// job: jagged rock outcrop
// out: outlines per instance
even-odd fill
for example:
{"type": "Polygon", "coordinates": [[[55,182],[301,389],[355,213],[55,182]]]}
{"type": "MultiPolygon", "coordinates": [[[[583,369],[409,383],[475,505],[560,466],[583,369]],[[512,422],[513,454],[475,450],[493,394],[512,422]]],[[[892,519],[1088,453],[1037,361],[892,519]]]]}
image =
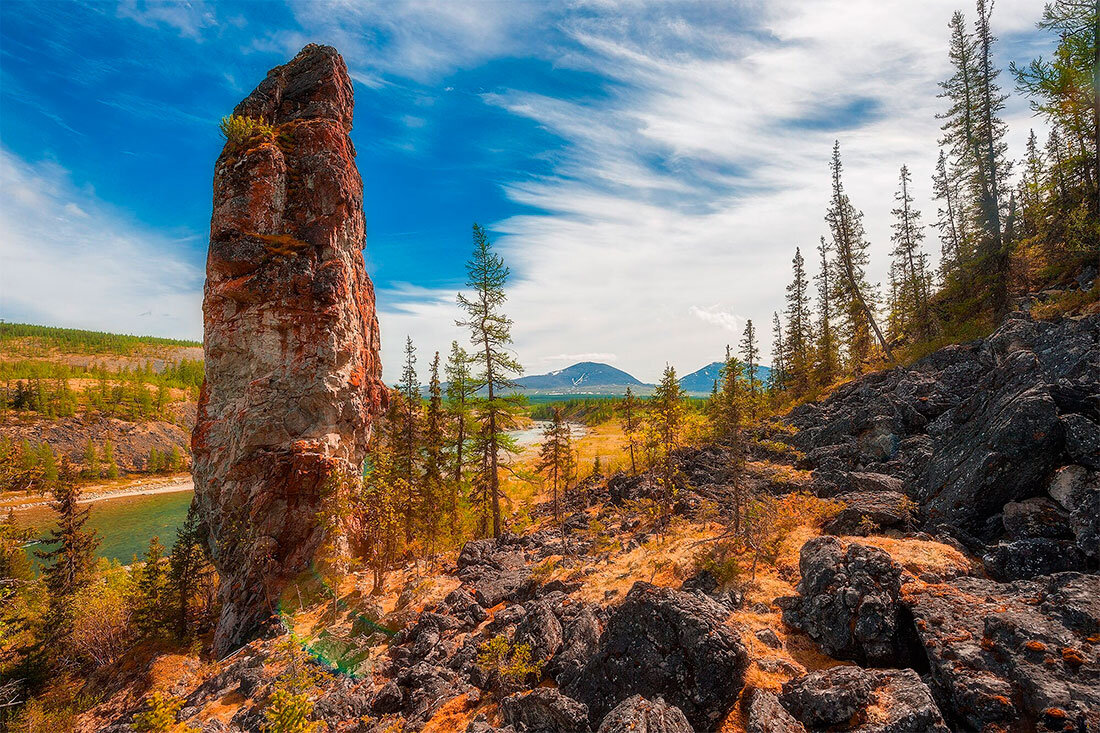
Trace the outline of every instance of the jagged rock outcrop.
{"type": "Polygon", "coordinates": [[[692,729],[682,711],[674,706],[669,705],[659,698],[654,701],[650,701],[639,695],[634,695],[620,703],[605,717],[598,729],[597,733],[692,733],[692,729]]]}
{"type": "MultiPolygon", "coordinates": [[[[1049,321],[1034,321],[1022,313],[1013,314],[987,339],[941,349],[911,365],[869,375],[840,388],[824,401],[797,407],[785,420],[800,431],[788,440],[805,453],[804,466],[815,469],[814,490],[830,496],[852,492],[903,492],[920,504],[919,518],[927,528],[949,533],[976,549],[999,540],[1012,541],[1032,538],[1036,529],[1031,522],[1001,521],[1005,506],[1056,493],[1055,479],[1067,465],[1084,474],[1100,465],[1100,315],[1049,321]],[[860,479],[870,474],[883,477],[874,488],[860,479]]],[[[1095,557],[1093,526],[1087,509],[1067,524],[1073,537],[1051,538],[1075,542],[1079,551],[1095,557]]],[[[1056,498],[1072,516],[1078,504],[1093,506],[1098,500],[1087,490],[1081,490],[1070,507],[1056,498]]]]}
{"type": "Polygon", "coordinates": [[[778,700],[795,718],[811,730],[848,731],[863,733],[948,733],[948,729],[928,687],[912,669],[867,670],[857,667],[833,667],[797,678],[785,683],[778,700]]]}
{"type": "Polygon", "coordinates": [[[216,630],[215,651],[222,654],[256,633],[277,609],[284,585],[308,567],[324,534],[318,518],[327,479],[334,470],[360,471],[372,419],[385,397],[378,356],[379,338],[372,285],[366,275],[362,254],[365,236],[361,182],[350,137],[353,110],[352,87],[344,62],[334,48],[310,44],[287,64],[276,68],[233,112],[271,126],[227,142],[215,165],[213,210],[204,300],[206,378],[192,440],[197,504],[221,581],[222,614],[216,630]]]}
{"type": "Polygon", "coordinates": [[[899,664],[904,652],[898,633],[899,597],[901,586],[901,569],[883,550],[854,543],[846,547],[836,537],[822,536],[806,542],[800,553],[801,579],[797,587],[799,596],[779,599],[785,623],[804,631],[830,656],[878,666],[899,664]]]}
{"type": "Polygon", "coordinates": [[[640,581],[635,583],[623,602],[611,614],[597,648],[576,679],[566,686],[565,691],[588,706],[591,721],[595,724],[624,699],[636,694],[652,699],[659,696],[681,710],[696,730],[712,730],[731,709],[742,686],[749,661],[746,649],[733,629],[724,623],[730,611],[712,600],[699,594],[659,587],[640,581]]]}

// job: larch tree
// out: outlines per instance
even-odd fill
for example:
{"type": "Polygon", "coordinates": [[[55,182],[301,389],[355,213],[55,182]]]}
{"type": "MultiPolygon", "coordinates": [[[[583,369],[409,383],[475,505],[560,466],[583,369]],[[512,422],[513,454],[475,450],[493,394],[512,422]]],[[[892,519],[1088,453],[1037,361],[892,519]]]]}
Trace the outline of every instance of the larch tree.
{"type": "Polygon", "coordinates": [[[892,211],[894,218],[892,240],[894,247],[892,253],[894,266],[892,270],[896,289],[891,315],[900,324],[901,333],[920,339],[927,339],[931,334],[933,326],[930,306],[931,284],[926,256],[922,250],[924,235],[923,227],[920,222],[920,211],[914,208],[911,190],[911,174],[904,164],[899,171],[899,188],[895,196],[896,206],[892,211]]]}
{"type": "Polygon", "coordinates": [[[744,495],[742,481],[745,458],[745,453],[742,429],[744,396],[741,386],[742,365],[732,354],[727,346],[726,357],[720,372],[720,385],[714,400],[713,418],[716,442],[726,450],[728,458],[726,466],[726,481],[733,488],[734,502],[734,533],[739,532],[744,501],[744,495]]]}
{"type": "Polygon", "coordinates": [[[810,308],[809,284],[805,269],[805,264],[799,248],[797,248],[792,263],[792,280],[786,290],[786,364],[789,377],[789,385],[796,395],[804,395],[811,387],[813,363],[812,356],[812,320],[810,308]]]}
{"type": "Polygon", "coordinates": [[[940,233],[941,249],[940,282],[946,284],[959,273],[961,268],[970,259],[967,219],[960,194],[960,182],[957,170],[949,170],[946,155],[941,148],[932,181],[933,199],[940,203],[937,210],[938,217],[935,224],[940,233]]]}
{"type": "Polygon", "coordinates": [[[830,284],[832,280],[829,260],[830,248],[825,237],[821,236],[818,248],[820,262],[820,271],[815,277],[818,284],[818,314],[815,377],[816,383],[822,387],[827,387],[833,383],[839,373],[839,359],[838,348],[833,321],[833,302],[830,284]]]}
{"type": "Polygon", "coordinates": [[[474,401],[479,422],[478,439],[483,458],[480,479],[491,510],[493,537],[499,537],[501,533],[499,455],[516,450],[506,431],[515,424],[513,402],[505,398],[504,391],[515,386],[512,377],[522,374],[522,368],[510,351],[512,321],[502,311],[506,300],[505,285],[510,273],[501,256],[493,251],[491,243],[482,227],[475,223],[473,227],[474,252],[466,266],[468,278],[466,284],[473,291],[471,295],[458,294],[458,303],[466,314],[466,319],[456,321],[456,325],[469,328],[479,370],[472,377],[474,401]]]}
{"type": "Polygon", "coordinates": [[[624,397],[619,406],[620,424],[627,442],[626,448],[630,457],[632,476],[637,474],[636,454],[640,432],[642,427],[642,411],[640,402],[633,393],[631,387],[627,386],[624,397]]]}
{"type": "Polygon", "coordinates": [[[876,302],[874,290],[866,279],[865,270],[869,261],[869,248],[862,221],[863,214],[853,206],[843,187],[842,170],[839,141],[835,141],[830,166],[832,193],[825,219],[831,230],[835,256],[836,298],[845,321],[845,334],[849,359],[855,372],[859,373],[872,351],[871,331],[889,359],[893,360],[892,352],[876,320],[874,309],[876,302]]]}

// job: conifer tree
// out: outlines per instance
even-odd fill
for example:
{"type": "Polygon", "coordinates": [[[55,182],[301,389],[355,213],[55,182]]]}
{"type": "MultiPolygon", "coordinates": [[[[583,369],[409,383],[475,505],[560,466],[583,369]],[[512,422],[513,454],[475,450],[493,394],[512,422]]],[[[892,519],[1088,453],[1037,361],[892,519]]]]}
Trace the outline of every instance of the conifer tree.
{"type": "Polygon", "coordinates": [[[83,477],[90,480],[94,480],[100,478],[101,473],[97,449],[90,436],[87,441],[84,453],[84,465],[81,473],[83,477]]]}
{"type": "Polygon", "coordinates": [[[757,371],[759,364],[759,351],[757,343],[755,329],[750,318],[746,324],[740,344],[748,386],[749,411],[754,420],[756,416],[756,407],[758,400],[758,388],[757,371]]]}
{"type": "Polygon", "coordinates": [[[575,471],[575,455],[572,447],[570,425],[565,421],[561,408],[555,407],[552,411],[551,421],[544,430],[542,443],[540,447],[536,469],[545,475],[550,484],[555,522],[560,524],[562,519],[561,498],[569,484],[575,471]]]}
{"type": "Polygon", "coordinates": [[[661,485],[662,523],[671,511],[675,488],[676,473],[672,459],[673,451],[679,446],[685,412],[684,394],[673,367],[667,365],[649,403],[646,416],[649,431],[649,446],[659,470],[661,485]]]}
{"type": "Polygon", "coordinates": [[[57,483],[53,491],[53,500],[51,507],[57,515],[57,526],[51,530],[45,544],[53,547],[47,551],[35,551],[36,556],[44,563],[44,578],[51,595],[52,612],[58,622],[63,623],[68,616],[70,599],[91,580],[95,559],[95,554],[100,542],[96,531],[84,529],[90,513],[90,508],[82,508],[79,502],[81,492],[76,484],[74,472],[67,459],[63,459],[57,483]]]}
{"type": "Polygon", "coordinates": [[[150,541],[145,557],[145,562],[138,574],[137,585],[137,596],[135,606],[135,622],[140,633],[145,636],[153,636],[163,629],[167,605],[167,588],[168,576],[163,546],[155,535],[150,541]]]}
{"type": "Polygon", "coordinates": [[[819,241],[820,272],[815,277],[818,283],[818,317],[815,380],[822,387],[828,387],[835,379],[839,370],[838,348],[833,323],[833,305],[830,286],[832,275],[830,271],[829,258],[830,249],[823,235],[819,241]]]}
{"type": "Polygon", "coordinates": [[[119,477],[119,469],[114,454],[114,449],[113,444],[109,439],[104,442],[103,449],[103,460],[106,465],[106,477],[109,479],[115,479],[119,477]]]}
{"type": "Polygon", "coordinates": [[[444,433],[445,419],[439,374],[440,364],[440,354],[435,352],[430,371],[429,390],[429,398],[424,421],[423,441],[424,461],[424,504],[422,512],[428,532],[429,543],[433,548],[438,531],[445,499],[444,492],[444,451],[445,437],[444,433]]]}
{"type": "Polygon", "coordinates": [[[772,362],[770,384],[773,394],[782,393],[787,387],[788,381],[786,363],[786,349],[781,321],[778,312],[773,312],[773,333],[772,362]]]}
{"type": "Polygon", "coordinates": [[[373,576],[372,595],[383,593],[387,573],[399,557],[401,529],[401,518],[398,503],[407,490],[402,484],[404,480],[395,469],[392,454],[379,444],[371,453],[370,470],[363,482],[363,488],[356,508],[360,523],[360,543],[365,550],[365,558],[373,576]]]}
{"type": "Polygon", "coordinates": [[[400,439],[397,445],[396,458],[397,468],[404,482],[407,493],[404,498],[402,510],[406,544],[412,543],[416,519],[421,500],[417,470],[419,447],[419,424],[421,401],[419,382],[416,370],[416,358],[415,349],[411,337],[407,337],[405,351],[405,360],[399,389],[401,393],[400,439]]]}
{"type": "Polygon", "coordinates": [[[187,639],[198,629],[195,618],[196,598],[200,593],[204,583],[209,581],[210,565],[205,550],[197,511],[192,503],[183,525],[177,529],[176,538],[168,560],[167,584],[172,600],[172,616],[169,620],[174,627],[177,638],[187,639]]]}
{"type": "Polygon", "coordinates": [[[739,532],[743,504],[742,477],[744,465],[744,446],[742,432],[742,403],[744,399],[740,384],[743,368],[727,346],[726,357],[720,373],[720,388],[717,394],[714,415],[715,436],[717,443],[725,448],[728,456],[727,463],[727,483],[733,488],[734,502],[734,531],[739,532]]]}
{"type": "Polygon", "coordinates": [[[790,385],[796,395],[803,395],[809,390],[812,377],[812,365],[811,350],[813,338],[811,324],[809,285],[805,270],[804,260],[798,247],[792,262],[792,282],[787,286],[786,307],[786,363],[790,385]]]}
{"type": "Polygon", "coordinates": [[[450,519],[452,536],[456,533],[458,514],[458,497],[463,484],[463,470],[468,460],[465,449],[469,436],[469,424],[471,417],[470,399],[474,394],[471,390],[470,360],[468,354],[454,340],[445,370],[448,382],[447,389],[447,408],[453,427],[453,447],[451,463],[452,481],[448,493],[448,511],[450,519]]]}
{"type": "Polygon", "coordinates": [[[932,333],[932,317],[929,303],[931,296],[931,285],[926,256],[920,248],[924,237],[923,227],[920,223],[920,211],[914,208],[911,192],[911,176],[907,167],[902,165],[899,175],[899,189],[894,197],[898,204],[892,211],[895,218],[892,234],[894,266],[892,270],[896,284],[896,293],[892,316],[900,327],[901,332],[919,339],[927,339],[932,333]]]}
{"type": "Polygon", "coordinates": [[[467,266],[467,286],[473,290],[472,295],[458,294],[458,303],[466,313],[466,319],[457,321],[456,325],[469,328],[479,370],[472,378],[471,385],[479,421],[478,440],[482,456],[480,480],[491,511],[493,537],[501,535],[499,471],[501,452],[515,452],[514,443],[506,431],[514,425],[514,402],[505,398],[504,391],[515,386],[510,377],[522,374],[522,367],[509,351],[512,321],[502,312],[506,297],[504,287],[509,276],[509,270],[500,256],[494,252],[490,241],[481,227],[475,223],[473,227],[474,252],[467,266]]]}
{"type": "Polygon", "coordinates": [[[620,425],[627,442],[626,448],[629,453],[631,464],[631,471],[632,475],[637,475],[636,450],[641,426],[641,407],[640,402],[635,396],[630,386],[627,386],[624,397],[619,406],[620,418],[620,425]]]}
{"type": "Polygon", "coordinates": [[[960,268],[970,259],[967,219],[960,194],[960,182],[957,173],[949,172],[945,153],[941,148],[933,178],[933,198],[940,203],[936,225],[940,233],[941,249],[940,282],[945,284],[960,272],[960,268]]]}
{"type": "Polygon", "coordinates": [[[830,166],[832,185],[832,195],[825,219],[831,229],[835,254],[836,298],[840,305],[840,312],[844,319],[848,355],[854,371],[859,373],[865,360],[870,356],[872,331],[889,359],[893,359],[892,353],[877,323],[874,312],[876,301],[873,289],[866,279],[865,272],[869,259],[867,242],[862,222],[862,213],[852,205],[843,187],[839,141],[835,141],[830,166]]]}

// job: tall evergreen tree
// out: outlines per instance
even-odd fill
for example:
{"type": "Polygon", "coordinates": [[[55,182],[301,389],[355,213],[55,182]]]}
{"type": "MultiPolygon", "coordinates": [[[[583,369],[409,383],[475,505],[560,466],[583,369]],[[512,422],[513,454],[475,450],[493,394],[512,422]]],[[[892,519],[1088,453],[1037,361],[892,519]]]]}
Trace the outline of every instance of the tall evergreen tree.
{"type": "Polygon", "coordinates": [[[458,302],[466,313],[466,319],[457,321],[455,325],[469,327],[479,369],[472,379],[479,424],[478,440],[483,458],[481,477],[483,492],[491,508],[493,537],[501,535],[499,471],[500,453],[516,450],[506,431],[514,424],[513,403],[504,397],[503,391],[514,386],[511,377],[522,373],[522,368],[507,348],[511,341],[511,320],[502,312],[506,297],[504,288],[510,273],[501,256],[494,252],[490,241],[481,227],[475,223],[473,227],[474,252],[467,266],[467,286],[473,290],[472,296],[459,293],[458,302]],[[483,389],[486,396],[478,396],[483,389]]]}
{"type": "Polygon", "coordinates": [[[50,594],[49,628],[52,635],[63,635],[67,631],[72,610],[71,603],[75,595],[91,581],[95,562],[95,556],[100,540],[95,530],[85,530],[90,511],[79,504],[81,492],[76,483],[74,471],[67,458],[63,458],[55,487],[51,507],[57,515],[57,526],[51,529],[45,543],[53,548],[46,551],[39,550],[34,553],[44,564],[43,575],[50,594]]]}
{"type": "Polygon", "coordinates": [[[627,442],[626,448],[629,453],[631,464],[631,471],[632,475],[637,475],[636,451],[639,433],[641,429],[642,410],[640,401],[636,398],[630,386],[627,386],[624,397],[619,406],[620,424],[627,442]]]}
{"type": "Polygon", "coordinates": [[[168,589],[172,599],[172,616],[170,620],[178,639],[190,638],[202,629],[196,614],[198,603],[205,585],[211,584],[212,568],[207,556],[198,515],[194,505],[189,508],[185,523],[176,530],[176,539],[169,556],[167,577],[168,589]]]}
{"type": "Polygon", "coordinates": [[[929,338],[932,330],[932,316],[930,307],[931,283],[926,257],[921,248],[924,237],[923,227],[920,223],[920,211],[914,208],[911,190],[911,176],[907,167],[902,165],[899,175],[899,188],[895,196],[898,205],[892,210],[895,219],[892,238],[896,292],[892,316],[898,322],[902,333],[920,339],[929,338]]]}
{"type": "Polygon", "coordinates": [[[453,433],[451,465],[452,478],[448,493],[448,512],[453,536],[457,530],[458,508],[458,497],[463,485],[463,471],[468,461],[468,456],[465,450],[469,435],[469,425],[471,418],[470,401],[474,394],[471,390],[470,360],[468,355],[455,340],[452,345],[445,371],[448,382],[446,391],[447,399],[447,409],[451,419],[453,433]]]}
{"type": "Polygon", "coordinates": [[[417,515],[421,502],[420,482],[417,475],[417,468],[419,456],[419,442],[421,401],[419,380],[416,370],[416,355],[411,336],[407,336],[405,348],[405,358],[400,385],[401,397],[401,437],[397,454],[397,467],[405,481],[404,486],[407,491],[402,507],[405,541],[408,545],[413,540],[417,515]]]}
{"type": "Polygon", "coordinates": [[[649,448],[658,467],[661,485],[662,525],[671,511],[676,488],[676,474],[672,458],[673,451],[680,445],[685,409],[684,392],[677,378],[674,367],[667,366],[649,401],[646,415],[649,431],[649,448]]]}
{"type": "Polygon", "coordinates": [[[773,312],[773,333],[772,362],[770,380],[771,391],[775,394],[779,394],[786,390],[788,382],[786,363],[786,348],[781,321],[778,312],[773,312]]]}
{"type": "Polygon", "coordinates": [[[855,372],[860,373],[864,361],[871,355],[871,330],[889,359],[893,359],[892,353],[876,321],[874,310],[876,303],[874,290],[866,279],[865,270],[869,261],[868,247],[862,221],[862,213],[852,205],[843,187],[839,141],[835,141],[830,166],[832,185],[832,195],[825,219],[831,229],[835,254],[836,298],[845,321],[845,333],[849,359],[855,372]]]}
{"type": "Polygon", "coordinates": [[[555,407],[552,411],[552,418],[543,433],[543,440],[540,446],[538,461],[536,465],[537,470],[545,475],[550,484],[555,522],[561,523],[562,518],[561,505],[561,498],[567,488],[575,472],[575,455],[572,447],[570,425],[565,421],[561,408],[555,407]]]}
{"type": "Polygon", "coordinates": [[[155,535],[150,541],[145,557],[145,562],[138,573],[137,582],[137,594],[135,606],[135,622],[140,633],[145,636],[152,636],[164,629],[168,606],[167,597],[168,574],[164,554],[164,547],[155,535]]]}
{"type": "Polygon", "coordinates": [[[422,514],[426,525],[429,543],[433,548],[438,532],[444,506],[444,475],[445,418],[439,374],[440,364],[440,355],[436,351],[430,369],[429,398],[424,421],[423,439],[424,457],[424,472],[423,476],[424,490],[422,514]]]}
{"type": "Polygon", "coordinates": [[[936,226],[940,233],[941,251],[940,280],[945,284],[960,272],[960,268],[970,259],[971,254],[969,250],[967,216],[963,208],[958,172],[949,171],[945,153],[941,148],[933,178],[933,197],[939,204],[936,226]]]}
{"type": "Polygon", "coordinates": [[[759,364],[759,350],[754,327],[751,319],[748,319],[739,345],[744,364],[748,386],[749,410],[753,420],[756,416],[756,407],[758,400],[758,385],[757,372],[759,364]]]}
{"type": "Polygon", "coordinates": [[[820,271],[815,277],[818,283],[818,318],[815,378],[818,385],[826,388],[833,383],[839,371],[839,355],[833,321],[833,303],[831,289],[832,275],[829,262],[830,247],[822,235],[819,243],[820,271]]]}
{"type": "Polygon", "coordinates": [[[810,389],[813,368],[811,352],[813,339],[810,306],[809,284],[805,269],[805,264],[799,248],[797,248],[792,263],[792,280],[786,290],[786,352],[787,356],[786,363],[790,386],[798,396],[804,394],[810,389]]]}
{"type": "Polygon", "coordinates": [[[720,372],[720,387],[716,396],[713,414],[716,442],[725,448],[727,453],[726,482],[733,487],[734,505],[734,531],[739,533],[743,504],[742,477],[745,459],[744,443],[742,432],[743,411],[742,406],[744,399],[740,383],[743,368],[727,346],[726,357],[720,372]]]}

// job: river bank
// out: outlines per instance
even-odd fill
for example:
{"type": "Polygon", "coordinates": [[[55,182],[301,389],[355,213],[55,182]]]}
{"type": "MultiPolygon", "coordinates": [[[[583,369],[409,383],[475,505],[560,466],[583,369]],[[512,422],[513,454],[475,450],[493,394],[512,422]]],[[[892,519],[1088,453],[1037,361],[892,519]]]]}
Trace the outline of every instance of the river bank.
{"type": "MultiPolygon", "coordinates": [[[[102,500],[170,493],[193,491],[193,482],[190,474],[176,474],[178,475],[144,479],[113,484],[95,485],[83,488],[80,503],[91,503],[102,500]]],[[[46,496],[21,492],[0,499],[0,509],[5,513],[10,510],[18,513],[24,510],[48,506],[52,500],[46,496]]]]}

